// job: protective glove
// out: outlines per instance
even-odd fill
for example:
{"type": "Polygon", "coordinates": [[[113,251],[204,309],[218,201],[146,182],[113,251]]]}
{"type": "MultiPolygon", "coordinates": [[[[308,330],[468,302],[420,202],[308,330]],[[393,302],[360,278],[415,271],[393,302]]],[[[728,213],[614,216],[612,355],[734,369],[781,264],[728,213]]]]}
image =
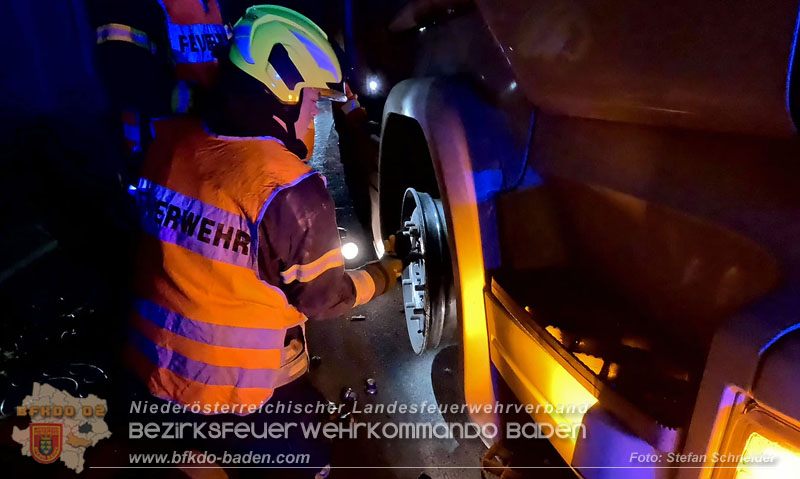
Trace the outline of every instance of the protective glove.
{"type": "Polygon", "coordinates": [[[395,279],[401,276],[403,270],[407,264],[397,254],[397,235],[390,235],[389,239],[384,241],[384,255],[379,261],[382,267],[391,277],[395,279]]]}
{"type": "Polygon", "coordinates": [[[347,115],[354,111],[358,110],[362,108],[358,100],[358,95],[352,92],[351,88],[347,82],[344,83],[345,90],[345,94],[347,99],[345,103],[335,103],[341,110],[345,115],[347,115]]]}
{"type": "Polygon", "coordinates": [[[385,255],[377,262],[384,272],[386,277],[395,280],[401,276],[404,268],[403,260],[393,256],[385,255]]]}
{"type": "Polygon", "coordinates": [[[416,261],[422,257],[420,253],[412,249],[413,247],[410,237],[402,231],[399,231],[395,234],[390,236],[388,240],[384,240],[384,247],[386,254],[401,260],[403,263],[403,269],[408,266],[411,262],[416,261]]]}
{"type": "Polygon", "coordinates": [[[405,265],[402,259],[394,256],[396,236],[392,235],[389,239],[384,241],[384,254],[380,260],[369,263],[364,267],[374,278],[383,280],[376,281],[376,296],[384,294],[393,288],[398,283],[398,279],[402,274],[405,265]]]}
{"type": "Polygon", "coordinates": [[[389,255],[384,255],[380,260],[368,263],[363,268],[374,278],[376,290],[374,296],[379,296],[389,291],[398,283],[398,279],[401,275],[403,270],[403,264],[401,260],[389,255]]]}

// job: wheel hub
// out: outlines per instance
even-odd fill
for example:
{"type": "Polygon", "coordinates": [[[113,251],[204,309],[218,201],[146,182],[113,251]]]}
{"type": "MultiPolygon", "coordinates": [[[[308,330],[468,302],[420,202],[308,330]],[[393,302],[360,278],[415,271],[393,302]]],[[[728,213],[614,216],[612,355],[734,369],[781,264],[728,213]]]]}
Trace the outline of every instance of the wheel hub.
{"type": "Polygon", "coordinates": [[[438,347],[443,337],[455,326],[455,304],[452,288],[452,270],[447,243],[447,234],[441,201],[433,198],[429,195],[409,188],[405,193],[402,209],[403,233],[408,238],[414,259],[404,270],[402,276],[402,284],[406,322],[409,337],[413,350],[418,354],[422,354],[426,349],[438,347]]]}

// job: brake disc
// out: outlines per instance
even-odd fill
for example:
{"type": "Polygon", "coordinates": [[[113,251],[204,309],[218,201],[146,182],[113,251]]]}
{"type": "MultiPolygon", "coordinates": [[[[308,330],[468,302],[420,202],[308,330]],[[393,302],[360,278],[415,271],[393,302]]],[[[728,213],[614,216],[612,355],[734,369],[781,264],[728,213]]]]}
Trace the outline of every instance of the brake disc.
{"type": "Polygon", "coordinates": [[[406,322],[410,341],[413,349],[418,355],[429,349],[437,348],[443,339],[451,336],[456,324],[456,307],[453,285],[452,267],[449,253],[445,218],[441,201],[433,198],[426,193],[409,188],[405,193],[402,208],[403,234],[408,236],[414,259],[404,270],[402,276],[402,284],[406,322]]]}

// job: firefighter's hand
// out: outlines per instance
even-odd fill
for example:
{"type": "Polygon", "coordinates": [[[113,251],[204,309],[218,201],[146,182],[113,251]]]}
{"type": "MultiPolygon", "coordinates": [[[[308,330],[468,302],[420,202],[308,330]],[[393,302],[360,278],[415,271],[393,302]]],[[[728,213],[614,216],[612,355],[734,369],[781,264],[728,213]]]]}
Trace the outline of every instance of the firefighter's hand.
{"type": "Polygon", "coordinates": [[[392,282],[402,275],[404,267],[403,261],[399,258],[389,255],[385,254],[378,262],[381,268],[384,272],[386,277],[392,280],[392,282]]]}
{"type": "Polygon", "coordinates": [[[364,268],[374,279],[383,278],[376,286],[381,285],[375,292],[375,296],[379,296],[389,291],[395,287],[398,282],[398,279],[401,275],[404,267],[402,260],[388,254],[386,254],[379,260],[366,264],[364,268]]]}
{"type": "Polygon", "coordinates": [[[338,106],[345,115],[362,108],[358,100],[358,95],[352,92],[348,83],[345,82],[344,84],[346,100],[344,103],[337,103],[338,106]]]}
{"type": "Polygon", "coordinates": [[[379,292],[376,291],[376,296],[379,295],[384,294],[396,287],[399,282],[399,278],[402,274],[403,268],[404,268],[402,260],[393,256],[385,254],[381,259],[372,264],[380,270],[384,280],[383,283],[383,290],[379,292]]]}
{"type": "Polygon", "coordinates": [[[345,92],[345,94],[347,98],[348,101],[354,100],[358,100],[358,95],[352,92],[350,86],[346,81],[344,84],[345,92]]]}
{"type": "Polygon", "coordinates": [[[384,240],[384,254],[376,264],[381,270],[386,282],[384,293],[395,287],[397,280],[402,274],[402,272],[406,265],[402,259],[396,256],[396,235],[391,235],[388,240],[384,240]]]}
{"type": "Polygon", "coordinates": [[[407,234],[403,234],[403,231],[399,231],[395,234],[390,236],[388,240],[384,240],[384,246],[385,254],[387,254],[401,260],[404,268],[419,258],[418,252],[412,250],[412,244],[407,234]]]}
{"type": "Polygon", "coordinates": [[[384,255],[396,256],[396,246],[397,242],[396,235],[390,235],[387,240],[383,240],[384,250],[384,255]]]}

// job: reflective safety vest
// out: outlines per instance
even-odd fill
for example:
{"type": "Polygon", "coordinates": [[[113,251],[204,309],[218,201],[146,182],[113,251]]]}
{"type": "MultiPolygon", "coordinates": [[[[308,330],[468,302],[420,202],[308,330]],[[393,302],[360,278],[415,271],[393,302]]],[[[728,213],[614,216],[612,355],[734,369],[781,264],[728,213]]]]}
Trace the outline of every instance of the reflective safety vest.
{"type": "Polygon", "coordinates": [[[284,345],[286,329],[305,324],[305,316],[289,304],[282,290],[260,279],[257,267],[259,223],[272,199],[279,191],[317,173],[283,147],[283,143],[269,137],[244,139],[218,136],[207,131],[199,120],[181,117],[155,123],[156,137],[145,162],[137,193],[143,231],[136,286],[138,296],[132,316],[132,340],[127,351],[129,362],[155,396],[187,405],[200,404],[202,413],[213,413],[214,404],[245,408],[235,413],[243,414],[268,400],[275,388],[303,374],[307,367],[307,352],[296,344],[284,345]]]}
{"type": "Polygon", "coordinates": [[[219,6],[216,0],[159,0],[166,17],[167,34],[172,52],[172,57],[175,64],[175,75],[178,80],[196,83],[205,87],[212,85],[216,77],[217,62],[213,54],[216,47],[228,42],[228,32],[223,23],[219,6]]]}

